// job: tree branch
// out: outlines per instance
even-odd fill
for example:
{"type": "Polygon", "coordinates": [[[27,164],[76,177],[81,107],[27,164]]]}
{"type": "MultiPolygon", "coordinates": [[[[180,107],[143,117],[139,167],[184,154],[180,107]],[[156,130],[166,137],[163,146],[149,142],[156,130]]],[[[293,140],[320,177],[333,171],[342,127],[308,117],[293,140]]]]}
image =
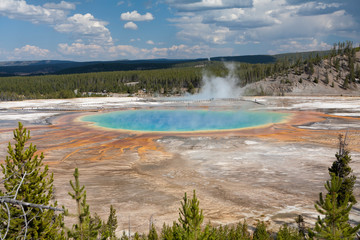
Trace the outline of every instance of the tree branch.
{"type": "Polygon", "coordinates": [[[28,224],[26,215],[23,205],[21,205],[21,208],[24,214],[23,216],[24,216],[25,225],[25,229],[24,240],[26,239],[27,232],[28,228],[28,224]]]}
{"type": "Polygon", "coordinates": [[[7,234],[9,230],[11,218],[10,210],[7,203],[5,201],[5,205],[8,213],[8,222],[6,231],[3,237],[1,237],[1,240],[7,239],[6,238],[7,234]]]}
{"type": "Polygon", "coordinates": [[[64,212],[64,209],[60,208],[53,207],[40,204],[36,204],[25,202],[18,200],[13,199],[6,197],[0,197],[0,203],[8,203],[17,205],[21,206],[34,207],[32,208],[47,209],[56,211],[60,211],[64,212]]]}
{"type": "Polygon", "coordinates": [[[20,188],[27,173],[26,170],[25,172],[18,187],[15,194],[14,199],[16,199],[18,192],[20,188]]]}

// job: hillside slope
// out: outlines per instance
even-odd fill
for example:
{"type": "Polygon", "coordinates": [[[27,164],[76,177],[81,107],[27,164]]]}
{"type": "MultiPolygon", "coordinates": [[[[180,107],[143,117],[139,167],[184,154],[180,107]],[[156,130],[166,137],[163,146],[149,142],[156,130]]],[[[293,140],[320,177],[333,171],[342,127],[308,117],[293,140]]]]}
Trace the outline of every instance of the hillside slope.
{"type": "MultiPolygon", "coordinates": [[[[309,71],[306,67],[302,69],[294,67],[282,74],[272,76],[258,82],[249,84],[245,88],[245,93],[248,95],[272,95],[276,96],[287,95],[347,95],[360,96],[360,81],[357,75],[353,81],[349,80],[351,68],[350,68],[348,56],[344,55],[337,55],[336,57],[323,59],[318,63],[313,65],[313,70],[309,71]]],[[[355,53],[354,69],[358,72],[360,68],[360,50],[355,53]]]]}

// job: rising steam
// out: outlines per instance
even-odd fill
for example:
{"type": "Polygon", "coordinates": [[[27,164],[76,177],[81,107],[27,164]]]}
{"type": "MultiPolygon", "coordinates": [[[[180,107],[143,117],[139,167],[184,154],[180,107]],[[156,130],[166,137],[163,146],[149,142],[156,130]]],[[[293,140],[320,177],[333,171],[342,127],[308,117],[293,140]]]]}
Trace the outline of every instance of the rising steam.
{"type": "Polygon", "coordinates": [[[213,99],[222,98],[239,98],[242,94],[242,90],[237,84],[238,80],[235,76],[235,64],[225,64],[225,65],[229,72],[227,76],[223,77],[219,77],[211,76],[205,73],[203,75],[203,85],[201,88],[199,93],[190,96],[186,96],[186,98],[201,100],[213,99]]]}

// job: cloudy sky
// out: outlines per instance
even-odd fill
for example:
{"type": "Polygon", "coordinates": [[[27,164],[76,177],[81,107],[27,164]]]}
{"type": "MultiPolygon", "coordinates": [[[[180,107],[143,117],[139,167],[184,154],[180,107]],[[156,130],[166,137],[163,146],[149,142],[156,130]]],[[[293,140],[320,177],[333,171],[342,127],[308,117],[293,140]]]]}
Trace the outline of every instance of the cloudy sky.
{"type": "Polygon", "coordinates": [[[360,0],[354,0],[235,0],[85,0],[0,0],[0,61],[54,59],[83,61],[100,60],[167,58],[191,58],[221,56],[264,54],[330,49],[334,43],[351,39],[357,46],[360,41],[360,0]]]}

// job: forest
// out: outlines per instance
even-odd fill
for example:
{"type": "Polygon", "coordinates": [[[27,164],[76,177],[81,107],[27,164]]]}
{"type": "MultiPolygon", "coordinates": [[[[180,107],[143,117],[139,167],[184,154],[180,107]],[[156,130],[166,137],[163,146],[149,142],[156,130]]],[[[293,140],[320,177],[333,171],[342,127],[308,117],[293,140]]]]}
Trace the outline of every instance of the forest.
{"type": "Polygon", "coordinates": [[[349,214],[353,206],[357,202],[353,193],[356,178],[350,166],[351,156],[347,148],[346,136],[339,135],[339,150],[335,155],[335,160],[329,168],[329,177],[325,184],[325,194],[320,193],[319,198],[314,205],[316,210],[319,214],[315,226],[306,227],[304,217],[300,214],[294,221],[297,227],[290,227],[290,223],[282,225],[278,231],[269,231],[265,222],[260,221],[253,227],[247,225],[246,220],[241,220],[236,224],[221,226],[215,226],[210,223],[204,224],[204,214],[195,191],[189,197],[186,192],[179,206],[179,218],[174,220],[172,224],[164,224],[159,230],[150,220],[148,233],[137,233],[123,232],[121,236],[115,234],[118,227],[116,209],[109,207],[109,217],[105,220],[101,219],[96,213],[92,213],[87,201],[86,188],[80,184],[81,175],[78,169],[74,169],[74,179],[69,182],[72,190],[69,194],[69,198],[73,199],[73,206],[72,210],[59,207],[54,196],[53,174],[49,172],[48,166],[43,164],[44,154],[36,155],[37,149],[35,145],[29,144],[30,132],[19,123],[18,128],[13,131],[14,146],[9,142],[6,159],[1,165],[3,176],[0,194],[0,239],[108,239],[112,240],[117,239],[136,239],[153,240],[162,239],[167,240],[230,239],[249,240],[292,239],[296,240],[307,239],[353,239],[358,238],[359,224],[350,223],[349,214]],[[69,216],[70,212],[77,219],[71,227],[64,221],[64,216],[69,216]]]}
{"type": "MultiPolygon", "coordinates": [[[[224,77],[228,74],[229,70],[227,67],[228,62],[206,60],[197,62],[193,61],[185,63],[178,63],[169,68],[145,70],[112,71],[48,75],[0,77],[0,100],[7,101],[33,99],[66,98],[97,96],[108,96],[109,93],[118,93],[131,96],[132,95],[141,93],[147,96],[159,96],[182,95],[186,92],[193,93],[197,92],[202,86],[202,79],[205,74],[224,77]]],[[[346,58],[349,73],[342,84],[345,89],[346,87],[360,77],[360,69],[359,65],[355,64],[355,53],[360,49],[353,47],[352,42],[334,44],[333,50],[317,53],[306,53],[286,54],[278,55],[276,62],[260,63],[253,63],[233,62],[234,66],[234,76],[237,80],[238,87],[242,87],[248,84],[259,81],[268,77],[287,74],[290,72],[295,72],[299,75],[305,73],[310,75],[314,74],[314,65],[320,65],[323,59],[330,59],[331,64],[339,71],[345,67],[340,64],[341,57],[346,58]]],[[[241,60],[234,57],[226,60],[241,60]]]]}

